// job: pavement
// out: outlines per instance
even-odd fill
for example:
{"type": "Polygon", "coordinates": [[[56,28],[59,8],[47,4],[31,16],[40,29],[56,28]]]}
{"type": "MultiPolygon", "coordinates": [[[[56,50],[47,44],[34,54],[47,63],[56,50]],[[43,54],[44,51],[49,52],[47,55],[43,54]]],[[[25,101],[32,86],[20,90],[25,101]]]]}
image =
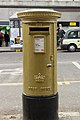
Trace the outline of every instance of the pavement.
{"type": "Polygon", "coordinates": [[[59,112],[59,120],[80,120],[80,113],[78,112],[59,112]]]}
{"type": "Polygon", "coordinates": [[[10,46],[6,47],[0,47],[0,52],[20,52],[23,51],[19,48],[13,49],[12,50],[10,46]]]}
{"type": "Polygon", "coordinates": [[[0,120],[23,120],[23,118],[21,114],[18,114],[14,115],[0,115],[0,120]]]}
{"type": "MultiPolygon", "coordinates": [[[[21,52],[23,50],[19,49],[15,48],[17,49],[11,49],[11,47],[9,46],[7,47],[0,47],[0,52],[15,52],[13,51],[17,52],[21,52]]],[[[59,48],[58,46],[57,50],[61,50],[60,46],[59,48]]]]}
{"type": "Polygon", "coordinates": [[[10,47],[0,47],[0,52],[6,52],[11,51],[10,47]]]}
{"type": "MultiPolygon", "coordinates": [[[[59,115],[59,120],[80,120],[80,114],[74,113],[76,112],[71,113],[67,112],[66,113],[64,112],[60,112],[59,115]]],[[[22,114],[17,114],[15,115],[4,115],[0,116],[0,120],[23,120],[23,118],[22,114]]]]}

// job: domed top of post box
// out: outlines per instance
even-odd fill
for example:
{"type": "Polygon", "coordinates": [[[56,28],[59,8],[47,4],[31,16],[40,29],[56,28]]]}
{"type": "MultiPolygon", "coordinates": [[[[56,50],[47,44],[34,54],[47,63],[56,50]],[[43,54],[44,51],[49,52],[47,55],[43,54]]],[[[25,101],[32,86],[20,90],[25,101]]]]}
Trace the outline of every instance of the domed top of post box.
{"type": "Polygon", "coordinates": [[[23,20],[24,21],[52,21],[57,19],[55,18],[60,18],[61,17],[61,13],[57,11],[55,11],[51,9],[27,9],[29,10],[22,11],[18,13],[17,12],[17,16],[23,20]]]}

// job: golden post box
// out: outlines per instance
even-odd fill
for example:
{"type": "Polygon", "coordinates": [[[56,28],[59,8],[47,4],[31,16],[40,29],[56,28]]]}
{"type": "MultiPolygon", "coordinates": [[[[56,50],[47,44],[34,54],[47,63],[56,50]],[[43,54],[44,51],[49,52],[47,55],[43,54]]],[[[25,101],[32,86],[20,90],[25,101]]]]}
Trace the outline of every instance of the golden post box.
{"type": "Polygon", "coordinates": [[[57,52],[56,41],[57,17],[58,19],[61,15],[62,14],[58,12],[53,10],[47,9],[28,9],[30,10],[23,11],[17,14],[19,18],[23,19],[22,20],[22,24],[23,40],[23,120],[58,120],[58,101],[57,82],[57,52]]]}

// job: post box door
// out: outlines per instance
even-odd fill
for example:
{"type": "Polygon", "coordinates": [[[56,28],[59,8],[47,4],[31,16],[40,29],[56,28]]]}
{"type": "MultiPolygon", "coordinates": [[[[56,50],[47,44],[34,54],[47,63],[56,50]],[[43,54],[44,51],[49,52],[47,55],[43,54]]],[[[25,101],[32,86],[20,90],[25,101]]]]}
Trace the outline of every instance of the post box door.
{"type": "Polygon", "coordinates": [[[38,96],[42,96],[51,95],[56,93],[56,64],[55,66],[56,62],[56,56],[55,52],[56,52],[55,46],[56,48],[56,43],[55,41],[56,35],[54,31],[55,30],[54,28],[54,24],[51,24],[49,27],[49,34],[41,34],[43,33],[39,34],[40,33],[36,34],[30,34],[32,35],[26,34],[26,40],[24,42],[24,51],[23,49],[24,54],[23,59],[24,59],[24,63],[25,63],[23,72],[24,76],[24,78],[27,78],[25,79],[24,80],[24,91],[27,95],[38,96]]]}

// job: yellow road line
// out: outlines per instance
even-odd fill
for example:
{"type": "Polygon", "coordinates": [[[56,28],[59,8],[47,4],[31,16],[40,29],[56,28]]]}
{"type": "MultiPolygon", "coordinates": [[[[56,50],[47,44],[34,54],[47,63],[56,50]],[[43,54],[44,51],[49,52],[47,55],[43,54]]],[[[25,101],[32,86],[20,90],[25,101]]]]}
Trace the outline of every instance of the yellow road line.
{"type": "MultiPolygon", "coordinates": [[[[56,83],[59,85],[68,85],[74,83],[80,83],[80,81],[60,81],[56,83]]],[[[0,86],[20,86],[21,85],[22,87],[23,83],[0,83],[0,86]]]]}
{"type": "Polygon", "coordinates": [[[21,83],[2,83],[1,82],[0,87],[3,86],[19,86],[23,84],[21,83]]]}
{"type": "Polygon", "coordinates": [[[59,85],[68,85],[74,83],[80,83],[80,81],[61,81],[56,83],[59,85]]]}
{"type": "Polygon", "coordinates": [[[67,81],[63,81],[65,82],[57,82],[59,86],[60,85],[69,85],[71,83],[67,81]]]}

